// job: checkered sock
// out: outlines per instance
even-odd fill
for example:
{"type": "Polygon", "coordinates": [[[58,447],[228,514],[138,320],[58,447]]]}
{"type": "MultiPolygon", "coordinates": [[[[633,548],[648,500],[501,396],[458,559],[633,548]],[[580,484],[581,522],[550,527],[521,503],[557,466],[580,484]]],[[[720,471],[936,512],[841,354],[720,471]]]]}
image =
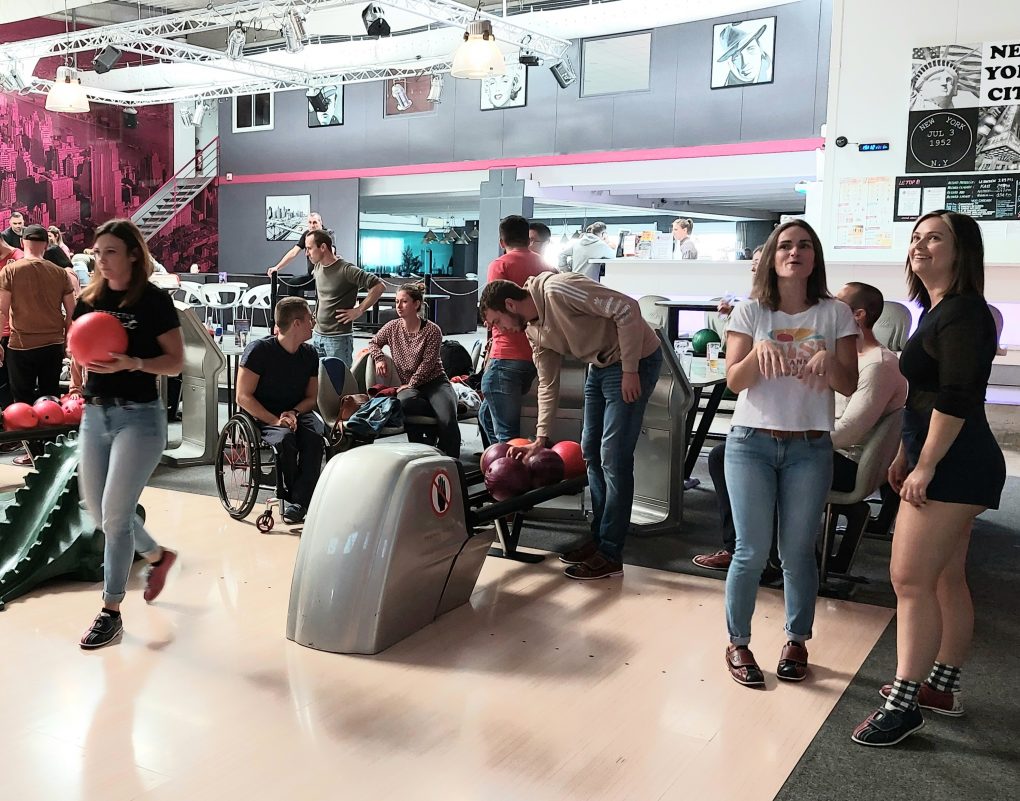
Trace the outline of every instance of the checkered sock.
{"type": "Polygon", "coordinates": [[[946,664],[936,661],[926,683],[931,688],[941,692],[949,692],[954,693],[959,692],[960,686],[961,668],[946,664]]]}
{"type": "Polygon", "coordinates": [[[885,704],[885,709],[907,712],[918,707],[917,697],[921,687],[920,683],[896,677],[889,695],[885,704]]]}

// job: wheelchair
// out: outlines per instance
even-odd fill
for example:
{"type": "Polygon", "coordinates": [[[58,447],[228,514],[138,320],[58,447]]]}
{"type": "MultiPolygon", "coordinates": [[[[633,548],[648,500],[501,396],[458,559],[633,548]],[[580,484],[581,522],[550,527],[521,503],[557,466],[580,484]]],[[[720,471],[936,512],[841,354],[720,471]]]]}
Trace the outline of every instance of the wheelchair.
{"type": "MultiPolygon", "coordinates": [[[[271,490],[265,509],[256,520],[256,528],[263,533],[271,531],[275,524],[273,508],[279,506],[281,513],[288,500],[281,473],[276,469],[276,450],[264,441],[258,425],[253,417],[240,409],[225,424],[219,436],[215,459],[215,475],[217,494],[222,506],[233,519],[242,520],[250,514],[258,501],[260,491],[271,490]]],[[[330,431],[339,412],[341,394],[351,394],[357,390],[349,371],[340,359],[328,358],[320,361],[317,412],[324,424],[324,431],[330,431]]],[[[329,446],[328,438],[324,434],[326,459],[334,452],[329,446]]]]}

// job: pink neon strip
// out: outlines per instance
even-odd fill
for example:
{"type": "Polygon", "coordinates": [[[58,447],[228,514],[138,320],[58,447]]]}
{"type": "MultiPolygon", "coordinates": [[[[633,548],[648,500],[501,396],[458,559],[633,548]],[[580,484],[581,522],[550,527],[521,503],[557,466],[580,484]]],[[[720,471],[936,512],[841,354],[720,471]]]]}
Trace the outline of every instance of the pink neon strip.
{"type": "Polygon", "coordinates": [[[796,139],[685,147],[619,151],[608,151],[470,161],[313,171],[235,175],[230,182],[222,178],[224,184],[250,184],[276,182],[314,181],[406,175],[416,175],[494,169],[593,164],[765,154],[812,151],[823,146],[825,139],[819,138],[796,139]]]}

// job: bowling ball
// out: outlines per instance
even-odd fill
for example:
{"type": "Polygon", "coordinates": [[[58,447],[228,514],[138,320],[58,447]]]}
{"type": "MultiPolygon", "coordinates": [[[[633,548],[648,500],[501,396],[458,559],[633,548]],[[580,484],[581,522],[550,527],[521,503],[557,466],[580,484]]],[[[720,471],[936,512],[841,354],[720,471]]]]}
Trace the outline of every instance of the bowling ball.
{"type": "Polygon", "coordinates": [[[691,339],[692,347],[692,351],[695,356],[702,357],[706,355],[708,343],[721,343],[719,335],[711,329],[705,328],[694,333],[691,339]]]}
{"type": "Polygon", "coordinates": [[[73,399],[70,399],[62,404],[62,409],[64,416],[64,423],[68,425],[76,425],[80,423],[83,413],[84,404],[80,403],[73,399]]]}
{"type": "Polygon", "coordinates": [[[52,426],[64,424],[64,413],[62,407],[57,401],[41,398],[32,407],[38,418],[39,424],[45,426],[52,426]]]}
{"type": "Polygon", "coordinates": [[[41,396],[37,399],[36,403],[45,400],[52,401],[58,403],[58,404],[63,402],[63,398],[55,396],[41,396]]]}
{"type": "Polygon", "coordinates": [[[581,451],[581,447],[579,443],[571,441],[561,441],[552,446],[551,450],[555,451],[562,459],[564,466],[564,478],[569,479],[586,474],[586,464],[581,451]]]}
{"type": "Polygon", "coordinates": [[[15,430],[36,428],[39,422],[38,417],[33,407],[25,403],[13,403],[6,407],[3,411],[4,428],[9,431],[15,430]]]}
{"type": "Polygon", "coordinates": [[[532,444],[530,439],[519,437],[509,440],[507,444],[511,446],[520,447],[526,447],[532,444]]]}
{"type": "Polygon", "coordinates": [[[564,478],[565,469],[563,460],[557,452],[551,449],[543,449],[525,458],[524,464],[529,469],[533,488],[548,486],[561,482],[564,478]]]}
{"type": "Polygon", "coordinates": [[[506,443],[497,443],[487,448],[482,455],[480,464],[480,468],[484,473],[491,463],[495,460],[506,456],[510,446],[506,443]]]}
{"type": "Polygon", "coordinates": [[[491,496],[497,501],[507,500],[528,491],[531,487],[531,477],[528,469],[522,461],[505,457],[494,460],[484,474],[484,482],[491,496]]]}
{"type": "Polygon", "coordinates": [[[110,361],[109,352],[124,354],[128,347],[128,335],[120,321],[113,315],[103,312],[92,312],[82,315],[73,322],[69,331],[67,344],[68,350],[78,364],[82,365],[94,362],[103,362],[110,361]]]}

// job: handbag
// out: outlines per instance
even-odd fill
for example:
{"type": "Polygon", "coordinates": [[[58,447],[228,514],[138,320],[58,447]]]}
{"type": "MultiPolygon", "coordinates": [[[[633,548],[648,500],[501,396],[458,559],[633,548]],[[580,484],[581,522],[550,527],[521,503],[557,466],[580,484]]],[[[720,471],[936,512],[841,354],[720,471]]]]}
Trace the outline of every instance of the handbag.
{"type": "Polygon", "coordinates": [[[362,406],[370,400],[369,394],[358,393],[341,396],[339,413],[337,419],[339,421],[347,421],[362,406]]]}

